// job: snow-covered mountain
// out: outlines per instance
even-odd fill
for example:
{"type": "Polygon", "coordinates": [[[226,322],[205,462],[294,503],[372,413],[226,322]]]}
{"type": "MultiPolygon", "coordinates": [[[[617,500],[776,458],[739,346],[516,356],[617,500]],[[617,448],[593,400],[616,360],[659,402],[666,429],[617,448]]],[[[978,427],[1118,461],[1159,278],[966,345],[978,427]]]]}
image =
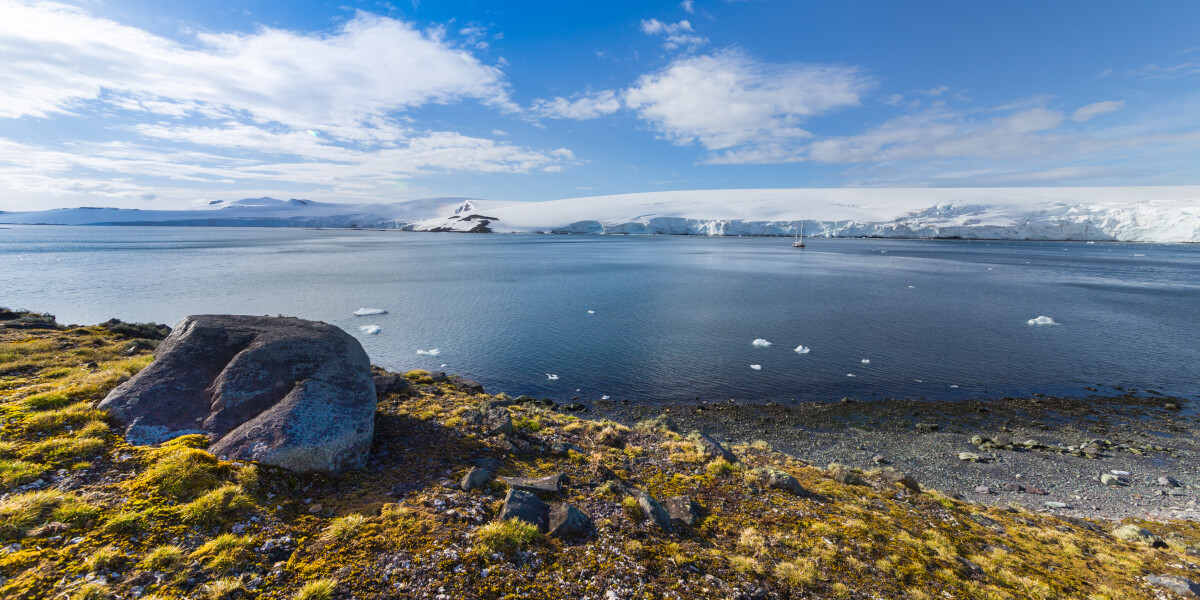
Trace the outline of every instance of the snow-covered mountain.
{"type": "Polygon", "coordinates": [[[155,211],[85,208],[22,213],[0,213],[0,223],[189,225],[196,226],[348,227],[467,232],[539,232],[601,234],[790,235],[802,228],[807,236],[1062,240],[1108,240],[1158,242],[1200,242],[1200,186],[1172,187],[1044,188],[763,189],[674,191],[577,198],[543,202],[499,202],[461,198],[435,198],[388,204],[352,205],[296,200],[248,199],[187,211],[155,211]]]}
{"type": "MultiPolygon", "coordinates": [[[[677,191],[580,198],[534,203],[488,203],[476,200],[469,212],[488,219],[492,231],[612,234],[793,235],[802,225],[806,236],[855,237],[1007,239],[1056,240],[1112,240],[1158,242],[1200,242],[1200,186],[1099,188],[771,189],[677,191]]],[[[468,220],[459,214],[419,221],[414,229],[463,231],[478,227],[479,219],[468,220]]]]}

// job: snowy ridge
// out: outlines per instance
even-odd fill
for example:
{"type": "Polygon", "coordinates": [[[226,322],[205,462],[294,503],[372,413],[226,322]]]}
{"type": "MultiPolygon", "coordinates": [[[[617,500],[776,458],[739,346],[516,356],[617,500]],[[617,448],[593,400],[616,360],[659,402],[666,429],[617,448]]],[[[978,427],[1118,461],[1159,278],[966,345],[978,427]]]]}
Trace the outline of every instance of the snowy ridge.
{"type": "Polygon", "coordinates": [[[455,197],[360,205],[257,198],[176,211],[83,208],[0,214],[0,223],[27,224],[225,226],[363,228],[467,232],[540,232],[594,234],[656,234],[726,236],[792,236],[802,228],[809,237],[857,237],[1180,242],[1200,243],[1200,186],[1171,187],[1043,188],[760,189],[674,191],[577,198],[542,202],[496,202],[455,197]]]}
{"type": "MultiPolygon", "coordinates": [[[[572,199],[537,203],[478,204],[475,208],[497,218],[490,226],[495,231],[595,234],[645,234],[735,236],[792,236],[802,228],[807,237],[855,237],[1200,242],[1200,186],[1178,187],[1066,188],[865,189],[710,190],[648,193],[572,199]]],[[[466,223],[455,223],[455,219],[438,218],[419,221],[414,230],[465,230],[466,223]]]]}

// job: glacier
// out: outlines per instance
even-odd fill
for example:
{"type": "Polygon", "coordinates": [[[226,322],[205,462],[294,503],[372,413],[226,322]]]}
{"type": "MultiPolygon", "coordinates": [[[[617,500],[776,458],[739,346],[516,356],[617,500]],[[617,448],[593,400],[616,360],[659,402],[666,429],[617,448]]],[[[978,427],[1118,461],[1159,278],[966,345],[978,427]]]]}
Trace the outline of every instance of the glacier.
{"type": "Polygon", "coordinates": [[[1200,243],[1200,186],[1139,186],[1133,187],[981,188],[827,188],[690,190],[573,198],[540,202],[498,201],[457,197],[446,197],[381,204],[344,204],[303,200],[248,199],[189,210],[165,211],[100,208],[83,208],[28,212],[0,212],[0,223],[25,224],[309,227],[388,229],[408,231],[646,235],[781,236],[834,237],[928,238],[1200,243]]]}

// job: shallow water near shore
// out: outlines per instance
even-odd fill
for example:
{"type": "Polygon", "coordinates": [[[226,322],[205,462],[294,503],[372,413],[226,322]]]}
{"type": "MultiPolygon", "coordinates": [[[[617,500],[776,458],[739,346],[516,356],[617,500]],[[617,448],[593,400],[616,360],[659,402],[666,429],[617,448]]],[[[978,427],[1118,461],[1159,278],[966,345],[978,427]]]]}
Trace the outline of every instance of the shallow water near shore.
{"type": "Polygon", "coordinates": [[[813,239],[801,251],[782,238],[746,238],[424,234],[395,232],[289,229],[16,226],[0,232],[0,305],[55,313],[62,323],[94,323],[110,319],[174,323],[184,315],[200,313],[284,314],[334,323],[359,338],[375,363],[393,369],[446,370],[476,379],[492,390],[554,398],[653,400],[830,400],[844,396],[956,398],[1028,394],[1085,394],[1100,384],[1183,395],[1200,394],[1200,247],[1180,245],[813,239]],[[352,313],[363,306],[387,309],[389,314],[357,317],[352,313]],[[1033,326],[1026,322],[1042,315],[1057,325],[1033,326]],[[377,336],[359,331],[366,324],[381,327],[377,336]],[[751,344],[758,337],[772,342],[768,348],[751,344]],[[437,356],[416,354],[436,347],[437,356]]]}

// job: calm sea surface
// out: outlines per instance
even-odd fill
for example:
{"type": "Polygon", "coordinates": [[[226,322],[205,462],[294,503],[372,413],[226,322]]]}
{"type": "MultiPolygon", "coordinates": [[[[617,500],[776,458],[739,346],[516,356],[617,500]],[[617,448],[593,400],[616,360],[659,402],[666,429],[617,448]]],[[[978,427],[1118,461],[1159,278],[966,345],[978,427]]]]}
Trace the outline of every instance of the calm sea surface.
{"type": "Polygon", "coordinates": [[[64,323],[92,324],[109,319],[174,323],[185,315],[201,313],[283,314],[334,323],[359,338],[375,363],[393,369],[441,369],[475,378],[491,390],[556,398],[676,399],[825,400],[849,396],[955,398],[985,395],[1082,392],[1082,386],[1123,386],[1189,395],[1200,394],[1200,247],[1175,245],[813,239],[806,250],[794,250],[787,239],[754,238],[480,235],[279,229],[14,226],[0,231],[0,306],[52,312],[64,323]],[[362,306],[387,309],[387,315],[354,317],[362,306]],[[1026,322],[1044,314],[1060,324],[1034,327],[1026,322]],[[363,325],[379,325],[378,336],[359,332],[363,325]],[[751,345],[757,337],[773,343],[765,349],[751,345]],[[800,344],[812,349],[806,356],[792,350],[800,344]],[[417,355],[435,347],[439,355],[417,355]]]}

